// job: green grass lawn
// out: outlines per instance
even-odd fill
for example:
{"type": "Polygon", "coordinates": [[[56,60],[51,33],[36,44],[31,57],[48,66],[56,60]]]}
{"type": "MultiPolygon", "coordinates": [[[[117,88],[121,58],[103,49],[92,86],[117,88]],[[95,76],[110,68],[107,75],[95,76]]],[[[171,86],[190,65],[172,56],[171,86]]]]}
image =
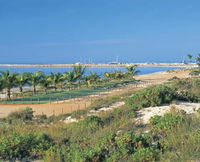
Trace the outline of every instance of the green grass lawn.
{"type": "Polygon", "coordinates": [[[50,102],[59,101],[67,99],[74,98],[91,95],[93,94],[97,94],[101,92],[109,91],[122,85],[123,84],[133,83],[133,81],[129,81],[125,80],[127,81],[113,81],[105,83],[101,85],[99,85],[95,88],[85,88],[77,89],[69,91],[65,91],[59,92],[50,91],[48,94],[42,93],[34,95],[27,96],[19,98],[14,98],[16,99],[10,100],[0,101],[0,103],[7,104],[21,104],[40,103],[46,103],[50,102]]]}
{"type": "Polygon", "coordinates": [[[14,99],[10,101],[0,101],[0,103],[47,103],[49,102],[62,100],[67,99],[79,97],[84,96],[95,94],[99,92],[102,92],[106,90],[101,89],[97,89],[85,88],[83,89],[75,90],[63,92],[53,92],[46,94],[40,94],[29,97],[19,98],[14,99]]]}

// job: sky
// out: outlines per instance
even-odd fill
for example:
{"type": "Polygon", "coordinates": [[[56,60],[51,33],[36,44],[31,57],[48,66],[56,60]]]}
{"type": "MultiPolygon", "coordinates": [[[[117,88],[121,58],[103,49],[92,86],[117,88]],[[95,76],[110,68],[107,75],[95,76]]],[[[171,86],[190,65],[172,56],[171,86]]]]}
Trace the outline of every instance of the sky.
{"type": "Polygon", "coordinates": [[[181,62],[187,54],[197,55],[200,51],[200,0],[0,0],[0,63],[57,63],[94,62],[99,63],[116,61],[125,62],[181,62]]]}

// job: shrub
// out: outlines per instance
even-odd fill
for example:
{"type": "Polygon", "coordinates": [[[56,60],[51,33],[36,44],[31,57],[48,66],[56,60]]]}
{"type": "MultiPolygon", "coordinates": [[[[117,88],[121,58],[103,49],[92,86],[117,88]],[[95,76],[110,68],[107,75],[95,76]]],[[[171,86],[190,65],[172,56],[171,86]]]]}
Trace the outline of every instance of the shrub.
{"type": "Polygon", "coordinates": [[[72,118],[80,119],[80,118],[88,113],[88,110],[79,110],[72,112],[71,115],[72,118]]]}
{"type": "Polygon", "coordinates": [[[167,80],[169,81],[180,80],[180,78],[179,78],[175,76],[167,80]]]}
{"type": "Polygon", "coordinates": [[[34,134],[36,133],[31,133],[29,134],[25,134],[21,135],[15,134],[9,135],[8,137],[4,137],[0,139],[0,158],[6,160],[13,160],[18,159],[20,160],[24,158],[36,159],[42,157],[43,152],[50,148],[50,147],[53,143],[52,139],[46,134],[42,133],[34,134]]]}
{"type": "Polygon", "coordinates": [[[137,110],[144,107],[157,106],[161,105],[165,103],[170,103],[175,97],[175,90],[169,87],[170,86],[161,85],[163,86],[159,86],[147,88],[143,90],[141,90],[132,95],[127,101],[128,105],[134,109],[137,110]]]}
{"type": "Polygon", "coordinates": [[[179,91],[181,92],[177,93],[177,99],[185,101],[198,102],[200,99],[199,97],[189,91],[179,91]]]}
{"type": "Polygon", "coordinates": [[[118,137],[115,137],[115,142],[113,142],[113,138],[110,139],[112,139],[112,143],[114,143],[114,145],[112,144],[114,148],[115,149],[110,150],[109,148],[109,153],[110,157],[108,157],[108,161],[138,161],[139,158],[142,159],[155,159],[157,158],[156,153],[158,153],[157,145],[154,145],[153,147],[152,141],[150,136],[144,135],[140,135],[138,136],[133,134],[133,132],[129,131],[125,132],[120,136],[118,137]],[[140,150],[147,150],[146,153],[141,153],[142,151],[140,150]],[[139,157],[140,156],[141,156],[143,157],[139,157]],[[130,158],[131,156],[131,160],[130,158]]]}
{"type": "Polygon", "coordinates": [[[97,146],[98,147],[92,148],[87,149],[85,152],[83,152],[81,161],[90,162],[99,162],[104,160],[105,159],[105,155],[107,151],[106,150],[101,148],[97,146]]]}
{"type": "MultiPolygon", "coordinates": [[[[191,96],[196,98],[191,100],[196,100],[197,96],[199,101],[200,99],[200,90],[199,92],[200,86],[200,79],[198,78],[190,78],[188,79],[183,79],[172,82],[171,84],[177,91],[181,98],[181,95],[186,96],[185,98],[185,100],[189,100],[186,98],[188,98],[187,96],[191,96]]],[[[190,100],[190,97],[189,98],[190,100]]]]}
{"type": "Polygon", "coordinates": [[[83,121],[83,125],[82,126],[86,128],[88,128],[92,130],[96,130],[96,128],[101,127],[105,124],[104,123],[100,117],[96,116],[90,116],[86,117],[83,121]]]}
{"type": "Polygon", "coordinates": [[[198,114],[200,114],[200,108],[198,108],[197,111],[198,114]]]}
{"type": "Polygon", "coordinates": [[[35,116],[36,122],[41,123],[46,123],[44,122],[48,119],[47,115],[43,114],[41,115],[37,115],[35,116]]]}
{"type": "Polygon", "coordinates": [[[130,131],[126,132],[120,137],[116,140],[117,145],[120,150],[124,155],[124,153],[126,154],[130,154],[136,151],[136,150],[140,148],[149,147],[151,142],[149,141],[151,141],[149,136],[144,135],[138,136],[134,135],[133,132],[128,132],[130,131]]]}
{"type": "Polygon", "coordinates": [[[8,118],[13,119],[19,119],[24,121],[28,120],[32,120],[33,119],[33,115],[34,111],[33,112],[32,108],[27,107],[27,108],[21,111],[19,111],[13,112],[8,115],[8,118]]]}
{"type": "Polygon", "coordinates": [[[49,116],[46,120],[47,123],[56,123],[56,122],[65,120],[69,115],[70,117],[70,114],[61,114],[59,115],[53,115],[49,116]]]}
{"type": "Polygon", "coordinates": [[[194,76],[199,76],[200,74],[200,70],[193,70],[193,71],[189,73],[189,75],[194,76]]]}
{"type": "Polygon", "coordinates": [[[45,153],[44,161],[47,162],[63,162],[64,160],[63,149],[64,148],[57,145],[54,146],[51,146],[45,153]]]}
{"type": "Polygon", "coordinates": [[[151,131],[152,131],[153,134],[157,134],[164,135],[173,128],[179,125],[184,121],[185,121],[185,116],[181,114],[176,114],[168,113],[166,114],[162,117],[157,115],[151,118],[150,121],[152,125],[153,126],[151,131]]]}
{"type": "Polygon", "coordinates": [[[148,148],[141,148],[137,150],[132,156],[133,161],[140,162],[146,162],[150,161],[148,162],[156,161],[158,160],[159,154],[160,153],[158,149],[148,148]]]}

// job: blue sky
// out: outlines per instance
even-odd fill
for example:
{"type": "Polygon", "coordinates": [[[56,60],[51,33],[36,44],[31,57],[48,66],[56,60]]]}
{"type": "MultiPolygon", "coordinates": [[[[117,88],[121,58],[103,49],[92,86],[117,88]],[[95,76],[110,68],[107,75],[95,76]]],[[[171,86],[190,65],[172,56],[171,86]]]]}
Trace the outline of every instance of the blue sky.
{"type": "Polygon", "coordinates": [[[180,62],[186,54],[190,53],[194,55],[200,52],[200,0],[0,0],[0,63],[62,63],[85,62],[91,60],[95,62],[104,62],[115,61],[118,56],[120,62],[180,62]]]}

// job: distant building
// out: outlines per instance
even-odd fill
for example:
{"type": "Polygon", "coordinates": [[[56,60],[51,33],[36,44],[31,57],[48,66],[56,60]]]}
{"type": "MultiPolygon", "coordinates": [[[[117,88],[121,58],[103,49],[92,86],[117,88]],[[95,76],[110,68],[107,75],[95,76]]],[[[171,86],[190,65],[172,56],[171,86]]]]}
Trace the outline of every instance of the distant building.
{"type": "Polygon", "coordinates": [[[118,62],[110,62],[107,64],[116,65],[121,64],[118,62]]]}
{"type": "Polygon", "coordinates": [[[83,63],[80,62],[76,62],[78,63],[75,63],[75,65],[79,65],[83,63]]]}

